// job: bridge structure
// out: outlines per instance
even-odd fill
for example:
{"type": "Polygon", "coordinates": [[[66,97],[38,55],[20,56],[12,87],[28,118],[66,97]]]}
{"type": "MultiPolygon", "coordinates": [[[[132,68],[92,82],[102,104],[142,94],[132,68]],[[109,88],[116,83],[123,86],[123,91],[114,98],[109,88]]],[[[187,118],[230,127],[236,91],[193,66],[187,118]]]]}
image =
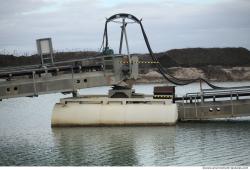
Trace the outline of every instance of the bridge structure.
{"type": "Polygon", "coordinates": [[[138,56],[131,56],[131,65],[127,62],[129,56],[123,55],[108,55],[106,56],[102,56],[87,58],[79,60],[72,60],[68,61],[54,62],[53,65],[32,65],[28,66],[12,67],[2,68],[0,71],[0,99],[3,99],[19,97],[32,97],[37,96],[41,94],[56,93],[60,92],[63,93],[72,93],[75,97],[77,94],[77,90],[84,88],[102,86],[109,86],[117,84],[123,80],[128,79],[137,79],[138,75],[138,56]],[[129,73],[127,69],[129,64],[131,67],[131,73],[129,73]]]}
{"type": "MultiPolygon", "coordinates": [[[[136,80],[138,77],[138,56],[131,55],[131,65],[132,71],[130,75],[128,72],[128,55],[107,55],[75,60],[56,62],[52,65],[40,66],[42,65],[35,65],[15,67],[8,67],[0,69],[0,98],[4,99],[20,97],[35,97],[42,94],[59,93],[59,92],[65,94],[72,93],[74,97],[78,97],[78,89],[93,87],[117,85],[125,79],[131,79],[136,80]]],[[[202,89],[201,91],[194,93],[188,93],[183,96],[155,95],[155,101],[162,97],[165,98],[169,98],[178,105],[178,119],[182,121],[197,121],[218,118],[230,118],[235,117],[250,116],[250,87],[232,87],[234,88],[220,89],[202,89]]],[[[123,98],[130,98],[132,90],[123,86],[115,90],[110,90],[109,95],[110,98],[117,98],[116,94],[124,91],[125,96],[117,96],[123,98]]],[[[68,100],[72,102],[72,98],[68,100]]]]}
{"type": "Polygon", "coordinates": [[[175,100],[178,101],[178,109],[179,119],[183,121],[187,121],[192,120],[192,121],[207,120],[217,118],[228,118],[241,117],[250,116],[250,87],[231,87],[233,88],[217,89],[203,89],[199,92],[195,93],[188,93],[181,97],[176,97],[175,100]]]}
{"type": "MultiPolygon", "coordinates": [[[[143,27],[141,21],[132,15],[123,13],[114,15],[107,19],[105,26],[102,46],[103,50],[101,55],[81,59],[56,62],[53,54],[52,43],[50,38],[41,39],[37,40],[38,53],[41,58],[41,64],[15,67],[0,68],[0,100],[4,99],[20,97],[34,97],[42,94],[57,93],[72,93],[74,97],[67,99],[63,99],[60,103],[55,106],[54,120],[55,124],[61,121],[67,122],[69,113],[65,112],[67,103],[71,103],[70,107],[74,106],[73,110],[75,110],[75,104],[80,108],[79,104],[85,103],[85,108],[89,108],[90,113],[87,118],[92,117],[91,112],[96,112],[96,117],[92,119],[94,123],[100,120],[101,113],[96,110],[92,110],[94,106],[89,106],[90,102],[101,108],[105,106],[107,112],[103,113],[105,119],[102,121],[111,122],[116,121],[116,113],[107,121],[106,116],[110,111],[110,107],[109,102],[117,104],[111,108],[113,109],[121,105],[116,111],[120,113],[120,117],[118,123],[125,122],[126,115],[130,115],[124,106],[131,108],[138,107],[137,111],[148,118],[145,121],[153,123],[162,123],[162,121],[174,123],[176,118],[176,112],[178,112],[178,119],[183,121],[190,120],[204,120],[216,118],[220,118],[246,116],[250,116],[250,86],[226,88],[216,86],[201,78],[198,78],[189,80],[176,78],[170,74],[162,66],[158,60],[154,55],[143,27]],[[176,85],[185,85],[197,81],[206,82],[212,89],[201,89],[201,91],[196,93],[188,93],[181,97],[175,95],[175,90],[170,91],[159,91],[152,96],[148,96],[141,94],[136,94],[132,88],[133,83],[138,77],[138,65],[139,61],[138,56],[130,54],[126,29],[128,22],[124,19],[129,19],[140,25],[147,48],[154,64],[158,70],[166,80],[176,85]],[[120,41],[119,54],[113,54],[113,51],[109,48],[107,26],[108,22],[117,22],[122,24],[120,41]],[[108,96],[99,96],[100,100],[96,99],[97,96],[91,97],[78,95],[78,90],[85,88],[103,86],[110,86],[114,86],[109,92],[108,96]],[[154,108],[159,110],[158,118],[151,122],[153,118],[151,111],[141,110],[146,107],[150,109],[154,108]],[[127,54],[122,54],[122,48],[124,38],[127,51],[127,54]],[[62,115],[58,112],[64,112],[64,120],[60,119],[62,115]],[[122,22],[114,21],[117,19],[122,19],[122,22]],[[172,116],[166,117],[166,109],[167,113],[172,116]],[[97,105],[102,104],[103,106],[97,105]]],[[[85,119],[81,109],[78,109],[77,116],[81,116],[85,119]]],[[[135,114],[130,116],[129,123],[133,122],[135,114]]],[[[144,117],[140,117],[139,122],[143,124],[145,120],[144,117]]],[[[72,122],[79,123],[79,120],[72,120],[72,122]]],[[[72,110],[67,111],[72,113],[72,110]]]]}

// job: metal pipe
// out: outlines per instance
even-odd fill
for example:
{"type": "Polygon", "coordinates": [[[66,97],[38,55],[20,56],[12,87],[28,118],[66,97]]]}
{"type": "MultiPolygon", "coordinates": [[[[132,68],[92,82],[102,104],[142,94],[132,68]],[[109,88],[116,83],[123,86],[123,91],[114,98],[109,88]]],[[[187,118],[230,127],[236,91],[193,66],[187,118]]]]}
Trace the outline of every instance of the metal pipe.
{"type": "Polygon", "coordinates": [[[34,92],[34,96],[37,96],[38,95],[36,85],[35,74],[34,70],[32,73],[33,83],[34,92]]]}
{"type": "Polygon", "coordinates": [[[124,29],[123,24],[121,27],[121,34],[120,41],[119,54],[121,54],[122,50],[123,39],[124,29]]]}
{"type": "Polygon", "coordinates": [[[125,39],[127,51],[129,62],[129,70],[131,74],[131,58],[129,48],[127,35],[125,22],[125,18],[123,18],[123,26],[125,39]]]}

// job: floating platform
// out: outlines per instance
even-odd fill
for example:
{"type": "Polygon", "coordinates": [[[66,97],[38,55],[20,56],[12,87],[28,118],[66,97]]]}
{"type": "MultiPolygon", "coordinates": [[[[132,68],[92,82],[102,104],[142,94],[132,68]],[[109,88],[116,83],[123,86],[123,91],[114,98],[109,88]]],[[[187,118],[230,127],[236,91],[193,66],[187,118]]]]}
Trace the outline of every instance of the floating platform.
{"type": "Polygon", "coordinates": [[[104,95],[102,96],[98,95],[98,96],[91,95],[93,96],[85,96],[61,99],[60,102],[55,105],[53,110],[51,123],[52,127],[71,126],[109,126],[116,125],[120,126],[133,125],[173,125],[177,122],[178,116],[177,104],[173,103],[171,99],[154,99],[153,96],[145,96],[142,98],[110,98],[104,95]]]}

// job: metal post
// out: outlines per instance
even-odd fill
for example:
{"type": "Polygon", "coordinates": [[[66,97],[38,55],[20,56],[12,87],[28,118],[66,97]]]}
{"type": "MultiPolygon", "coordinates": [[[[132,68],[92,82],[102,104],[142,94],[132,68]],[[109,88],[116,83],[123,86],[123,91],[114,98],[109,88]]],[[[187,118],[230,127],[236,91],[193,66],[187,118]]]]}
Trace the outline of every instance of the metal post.
{"type": "Polygon", "coordinates": [[[53,53],[50,54],[51,58],[51,64],[54,65],[53,53]]]}
{"type": "Polygon", "coordinates": [[[196,116],[196,120],[198,117],[197,104],[197,100],[195,95],[195,106],[196,116]]]}
{"type": "Polygon", "coordinates": [[[37,93],[36,85],[35,76],[35,71],[33,71],[32,74],[33,82],[34,96],[35,96],[39,95],[37,93]]]}
{"type": "Polygon", "coordinates": [[[183,97],[183,121],[185,118],[185,103],[184,105],[185,101],[184,96],[183,97]]]}
{"type": "Polygon", "coordinates": [[[121,54],[122,50],[123,39],[124,29],[123,25],[125,24],[123,24],[121,27],[121,34],[120,41],[119,54],[121,54]]]}
{"type": "Polygon", "coordinates": [[[126,45],[127,50],[127,54],[128,54],[130,60],[130,55],[129,48],[127,35],[126,30],[125,22],[125,18],[123,18],[123,27],[122,25],[125,37],[126,45]]]}
{"type": "Polygon", "coordinates": [[[202,93],[202,81],[200,79],[200,90],[202,93]]]}
{"type": "Polygon", "coordinates": [[[54,65],[54,61],[53,48],[51,38],[49,42],[50,50],[50,54],[51,64],[54,65]]]}
{"type": "Polygon", "coordinates": [[[72,92],[72,96],[75,98],[76,97],[78,97],[78,93],[76,89],[75,91],[72,92]]]}
{"type": "Polygon", "coordinates": [[[230,97],[231,101],[231,106],[232,110],[230,111],[232,111],[231,116],[233,117],[234,112],[233,101],[232,91],[229,93],[231,93],[230,97]]]}
{"type": "Polygon", "coordinates": [[[72,74],[72,95],[73,97],[77,97],[77,91],[75,90],[74,83],[74,71],[72,66],[71,70],[72,74]]]}
{"type": "Polygon", "coordinates": [[[44,66],[43,54],[40,55],[41,59],[41,65],[44,66]]]}
{"type": "Polygon", "coordinates": [[[126,30],[125,22],[125,18],[123,18],[123,28],[125,39],[127,51],[129,62],[129,70],[131,74],[131,58],[129,50],[128,40],[126,30]]]}
{"type": "Polygon", "coordinates": [[[200,79],[200,90],[201,100],[202,104],[204,101],[202,87],[202,81],[200,79]]]}

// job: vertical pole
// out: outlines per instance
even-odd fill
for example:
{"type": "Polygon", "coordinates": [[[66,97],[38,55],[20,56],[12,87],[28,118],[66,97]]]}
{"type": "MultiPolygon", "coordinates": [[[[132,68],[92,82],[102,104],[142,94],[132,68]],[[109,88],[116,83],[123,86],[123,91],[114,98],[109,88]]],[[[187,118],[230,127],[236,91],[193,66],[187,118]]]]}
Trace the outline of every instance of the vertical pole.
{"type": "Polygon", "coordinates": [[[186,116],[184,115],[186,115],[185,110],[185,100],[183,95],[183,119],[184,121],[186,116]]]}
{"type": "Polygon", "coordinates": [[[200,91],[201,99],[201,103],[205,102],[204,101],[202,87],[202,82],[200,78],[200,91]]]}
{"type": "Polygon", "coordinates": [[[129,50],[128,41],[126,30],[125,22],[125,18],[123,18],[123,29],[125,37],[126,44],[127,52],[128,55],[130,60],[130,54],[129,50]]]}
{"type": "Polygon", "coordinates": [[[72,66],[71,70],[72,74],[72,95],[73,97],[77,97],[77,91],[75,90],[74,83],[74,71],[72,66]]]}
{"type": "Polygon", "coordinates": [[[33,84],[34,96],[35,96],[39,95],[37,93],[36,85],[35,76],[35,71],[32,72],[33,84]]]}
{"type": "Polygon", "coordinates": [[[121,34],[120,41],[119,54],[121,54],[122,50],[123,39],[124,29],[124,23],[121,27],[121,34]]]}
{"type": "Polygon", "coordinates": [[[125,39],[127,51],[129,62],[129,71],[131,75],[131,58],[129,50],[128,40],[126,30],[125,22],[125,18],[123,18],[123,27],[124,31],[123,29],[124,33],[125,39]]]}
{"type": "Polygon", "coordinates": [[[195,95],[195,106],[196,118],[197,120],[198,116],[197,105],[197,99],[195,95]]]}
{"type": "Polygon", "coordinates": [[[54,65],[53,53],[50,54],[51,60],[51,64],[54,65]]]}
{"type": "Polygon", "coordinates": [[[41,59],[41,63],[43,67],[44,65],[43,54],[40,55],[41,59]]]}
{"type": "Polygon", "coordinates": [[[231,117],[235,116],[234,115],[234,111],[233,100],[233,95],[231,90],[230,94],[231,92],[230,98],[231,102],[231,106],[232,110],[231,117]]]}
{"type": "Polygon", "coordinates": [[[51,64],[54,65],[54,61],[53,56],[54,58],[53,53],[53,49],[51,37],[49,40],[50,52],[51,64]]]}

